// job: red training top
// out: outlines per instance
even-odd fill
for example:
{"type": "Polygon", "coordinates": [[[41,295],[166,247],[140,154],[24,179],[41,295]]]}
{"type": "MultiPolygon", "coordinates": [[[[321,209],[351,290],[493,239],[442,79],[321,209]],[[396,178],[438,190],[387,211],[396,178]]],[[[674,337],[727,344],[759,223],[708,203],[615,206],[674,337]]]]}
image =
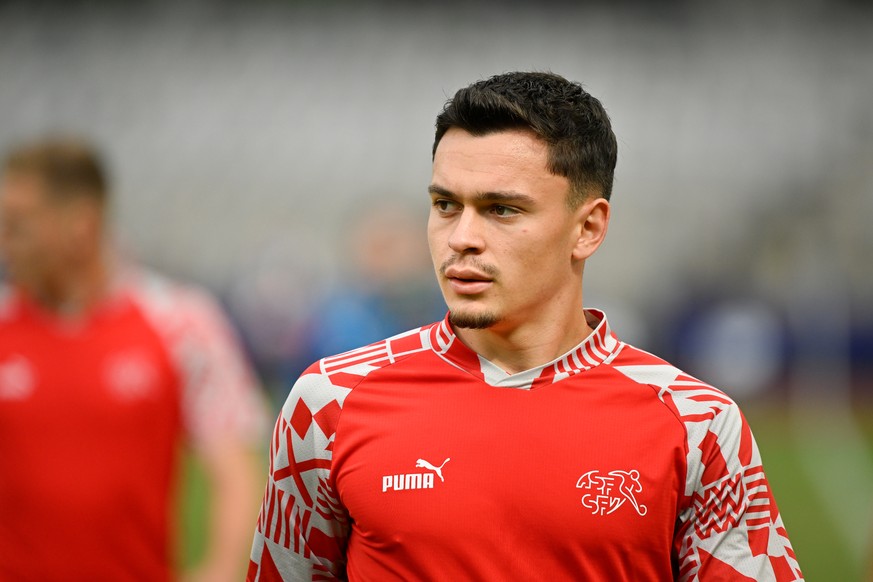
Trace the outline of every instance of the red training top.
{"type": "Polygon", "coordinates": [[[461,344],[446,320],[314,364],[297,380],[277,421],[271,447],[269,479],[253,545],[248,581],[311,580],[586,580],[631,581],[696,580],[798,580],[803,579],[764,474],[755,441],[737,406],[726,395],[649,354],[615,339],[602,312],[586,312],[594,333],[573,350],[546,365],[511,376],[461,344]]]}
{"type": "Polygon", "coordinates": [[[254,438],[263,412],[252,373],[242,358],[229,326],[213,300],[200,291],[176,285],[153,275],[131,273],[107,301],[84,317],[71,322],[50,314],[11,288],[0,286],[0,581],[172,580],[171,532],[176,456],[184,435],[201,448],[226,435],[254,438]]]}

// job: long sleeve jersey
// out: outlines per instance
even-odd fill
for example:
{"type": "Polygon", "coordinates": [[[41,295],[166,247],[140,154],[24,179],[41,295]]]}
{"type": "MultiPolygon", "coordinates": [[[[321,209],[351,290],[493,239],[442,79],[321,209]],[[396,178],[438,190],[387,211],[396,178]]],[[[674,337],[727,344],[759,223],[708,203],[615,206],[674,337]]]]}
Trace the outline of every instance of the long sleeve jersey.
{"type": "Polygon", "coordinates": [[[461,343],[446,320],[313,364],[295,383],[278,419],[272,439],[268,482],[253,544],[248,581],[333,580],[731,580],[803,580],[764,473],[755,440],[737,405],[725,394],[652,355],[617,340],[601,311],[585,312],[595,332],[574,349],[551,363],[517,374],[508,374],[461,343]]]}

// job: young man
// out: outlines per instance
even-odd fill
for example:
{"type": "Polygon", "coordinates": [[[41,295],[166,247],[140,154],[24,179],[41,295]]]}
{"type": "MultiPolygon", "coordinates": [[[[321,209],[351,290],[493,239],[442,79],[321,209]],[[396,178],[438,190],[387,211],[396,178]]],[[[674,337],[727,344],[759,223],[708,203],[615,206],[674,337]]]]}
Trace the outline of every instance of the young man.
{"type": "Polygon", "coordinates": [[[182,442],[189,441],[203,461],[212,487],[209,546],[200,569],[190,574],[191,580],[236,580],[244,569],[250,519],[257,499],[256,465],[251,455],[264,409],[252,374],[221,311],[203,291],[174,284],[158,276],[114,263],[110,254],[107,232],[108,189],[100,162],[88,146],[78,142],[51,140],[12,150],[3,166],[0,187],[0,251],[11,285],[0,285],[0,579],[21,581],[174,580],[172,536],[178,454],[182,442]]]}
{"type": "Polygon", "coordinates": [[[604,313],[581,307],[584,263],[602,243],[609,223],[616,140],[602,105],[578,85],[550,73],[512,73],[483,80],[457,92],[437,118],[428,235],[436,275],[450,311],[445,320],[314,364],[297,380],[279,417],[272,442],[268,483],[254,541],[248,580],[744,580],[800,580],[802,576],[766,480],[754,439],[737,406],[724,394],[649,354],[622,342],[611,332],[604,313]]]}

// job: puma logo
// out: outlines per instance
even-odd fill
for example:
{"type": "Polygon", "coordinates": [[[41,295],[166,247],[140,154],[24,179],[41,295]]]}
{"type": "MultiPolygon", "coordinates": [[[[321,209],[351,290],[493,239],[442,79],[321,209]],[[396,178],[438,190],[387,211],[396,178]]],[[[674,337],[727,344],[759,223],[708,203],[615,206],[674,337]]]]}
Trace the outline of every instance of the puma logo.
{"type": "Polygon", "coordinates": [[[443,467],[451,458],[446,458],[444,462],[438,467],[435,466],[425,460],[420,458],[416,462],[416,468],[425,468],[435,472],[442,482],[445,482],[441,471],[443,467]]]}
{"type": "Polygon", "coordinates": [[[451,458],[446,458],[441,465],[436,466],[421,458],[416,461],[415,467],[427,469],[432,472],[398,474],[394,475],[384,475],[382,478],[382,492],[427,489],[433,489],[435,481],[434,475],[438,476],[441,482],[445,482],[442,473],[442,469],[451,458]]]}

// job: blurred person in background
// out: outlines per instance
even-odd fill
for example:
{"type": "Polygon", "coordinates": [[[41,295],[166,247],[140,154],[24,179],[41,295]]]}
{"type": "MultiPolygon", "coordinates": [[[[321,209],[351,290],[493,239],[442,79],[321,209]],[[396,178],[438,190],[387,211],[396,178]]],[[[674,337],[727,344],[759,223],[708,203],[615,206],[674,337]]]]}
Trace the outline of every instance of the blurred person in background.
{"type": "MultiPolygon", "coordinates": [[[[308,336],[310,358],[307,364],[322,357],[356,348],[407,330],[419,324],[423,318],[439,318],[444,310],[444,303],[433,281],[425,240],[421,235],[420,217],[394,203],[368,200],[366,208],[354,213],[354,220],[343,230],[346,235],[343,255],[345,262],[342,275],[312,311],[308,336]]],[[[299,376],[300,369],[292,380],[299,376]]]]}
{"type": "Polygon", "coordinates": [[[117,259],[111,246],[107,221],[110,193],[102,163],[90,145],[79,139],[51,139],[14,148],[5,159],[0,186],[0,252],[9,281],[0,285],[0,579],[20,581],[136,580],[151,581],[175,579],[174,514],[181,444],[189,443],[202,462],[210,485],[209,539],[204,559],[185,579],[214,582],[239,579],[244,568],[249,528],[258,500],[257,464],[251,452],[262,433],[264,406],[254,375],[239,349],[234,333],[216,302],[202,289],[181,285],[117,259]]]}
{"type": "Polygon", "coordinates": [[[582,269],[606,237],[617,148],[610,121],[600,102],[576,84],[550,73],[509,73],[458,90],[437,118],[427,233],[434,268],[449,311],[445,319],[368,346],[318,361],[302,374],[291,391],[274,429],[267,488],[254,538],[248,580],[354,580],[802,580],[802,576],[766,478],[755,440],[738,407],[727,395],[656,357],[622,342],[613,334],[603,311],[583,307],[582,269]]]}

